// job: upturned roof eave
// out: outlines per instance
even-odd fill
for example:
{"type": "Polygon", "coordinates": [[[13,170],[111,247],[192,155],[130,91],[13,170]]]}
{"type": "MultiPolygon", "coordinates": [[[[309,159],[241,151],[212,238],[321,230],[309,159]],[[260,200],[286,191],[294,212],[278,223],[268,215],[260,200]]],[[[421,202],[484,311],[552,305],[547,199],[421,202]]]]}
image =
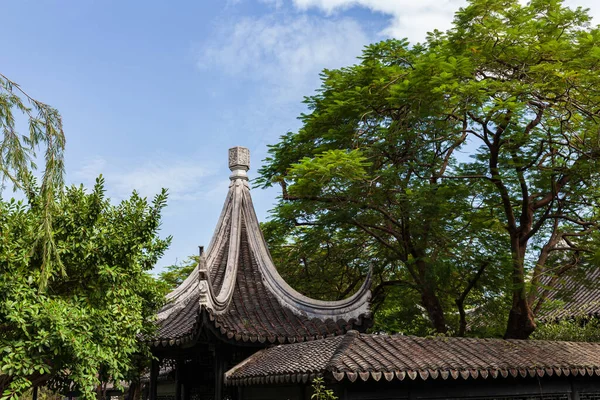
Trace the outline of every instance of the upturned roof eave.
{"type": "Polygon", "coordinates": [[[294,312],[311,318],[328,319],[356,319],[369,313],[371,270],[357,292],[347,299],[336,301],[323,301],[310,298],[293,289],[279,274],[273,262],[257,218],[252,201],[249,185],[246,179],[237,177],[231,181],[226,201],[213,237],[205,257],[202,257],[198,267],[199,290],[202,304],[217,314],[226,312],[235,287],[239,260],[240,238],[244,229],[259,269],[265,283],[281,304],[294,312]],[[223,283],[217,287],[212,280],[214,269],[221,267],[215,264],[218,255],[226,245],[228,249],[228,259],[223,283]],[[245,222],[245,227],[240,226],[242,218],[245,222]]]}
{"type": "MultiPolygon", "coordinates": [[[[250,267],[256,269],[257,275],[261,277],[261,282],[281,307],[285,307],[293,313],[307,320],[334,321],[349,321],[348,327],[367,325],[371,315],[369,306],[371,278],[371,271],[359,290],[349,298],[338,301],[324,301],[313,299],[303,295],[288,285],[278,272],[273,262],[260,227],[253,205],[246,173],[250,163],[239,158],[232,161],[230,149],[231,181],[226,199],[218,222],[208,249],[201,257],[198,265],[184,282],[167,296],[169,303],[158,313],[159,325],[172,323],[175,316],[192,301],[198,301],[198,310],[206,309],[211,316],[225,315],[229,310],[232,299],[236,290],[236,283],[243,286],[244,282],[237,282],[240,263],[241,239],[244,234],[247,239],[247,245],[254,261],[250,267]],[[218,262],[225,252],[227,254],[225,266],[218,262]],[[219,285],[212,279],[221,273],[219,285]]],[[[285,342],[314,339],[326,335],[308,335],[304,337],[296,336],[285,338],[285,342]]],[[[231,332],[226,332],[226,336],[231,336],[231,332]]]]}

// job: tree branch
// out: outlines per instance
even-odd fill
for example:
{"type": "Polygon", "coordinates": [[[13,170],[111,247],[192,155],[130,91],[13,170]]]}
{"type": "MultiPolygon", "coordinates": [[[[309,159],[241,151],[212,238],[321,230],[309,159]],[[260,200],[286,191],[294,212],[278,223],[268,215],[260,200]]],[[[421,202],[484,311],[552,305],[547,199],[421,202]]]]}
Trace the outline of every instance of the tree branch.
{"type": "Polygon", "coordinates": [[[490,260],[485,260],[481,265],[473,277],[469,280],[467,285],[459,297],[455,300],[459,313],[460,317],[459,328],[458,336],[464,336],[466,331],[467,324],[466,319],[466,313],[464,309],[464,302],[466,298],[477,282],[480,279],[488,265],[490,264],[490,260]]]}

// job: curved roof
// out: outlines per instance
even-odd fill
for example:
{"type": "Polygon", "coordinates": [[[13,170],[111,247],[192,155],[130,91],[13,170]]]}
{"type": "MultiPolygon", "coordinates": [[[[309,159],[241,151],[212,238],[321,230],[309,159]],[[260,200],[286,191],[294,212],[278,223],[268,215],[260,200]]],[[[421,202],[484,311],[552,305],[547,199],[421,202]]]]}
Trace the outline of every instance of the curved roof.
{"type": "Polygon", "coordinates": [[[226,385],[249,385],[297,382],[307,382],[315,377],[330,374],[338,381],[375,380],[437,380],[524,378],[541,378],[545,376],[600,376],[600,343],[588,343],[549,341],[486,339],[450,337],[419,337],[396,335],[368,335],[352,331],[341,337],[328,338],[309,343],[300,343],[276,346],[258,351],[226,373],[226,385]]]}
{"type": "Polygon", "coordinates": [[[178,345],[194,339],[203,325],[229,340],[249,342],[291,343],[342,334],[347,331],[370,323],[370,273],[359,291],[345,300],[331,302],[311,299],[294,290],[279,275],[272,260],[261,231],[253,206],[246,172],[249,168],[249,153],[246,148],[237,147],[229,150],[229,162],[232,173],[228,194],[211,243],[196,268],[180,286],[167,296],[169,303],[158,313],[158,336],[154,342],[155,346],[178,345]]]}

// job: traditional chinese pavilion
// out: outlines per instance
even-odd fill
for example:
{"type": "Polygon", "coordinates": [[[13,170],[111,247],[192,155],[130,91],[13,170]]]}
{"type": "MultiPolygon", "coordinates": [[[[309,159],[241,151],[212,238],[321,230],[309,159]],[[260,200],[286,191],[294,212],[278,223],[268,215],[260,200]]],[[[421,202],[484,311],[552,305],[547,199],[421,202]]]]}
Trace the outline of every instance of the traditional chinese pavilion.
{"type": "Polygon", "coordinates": [[[332,302],[310,299],[291,288],[278,273],[265,242],[253,207],[247,173],[250,166],[248,148],[236,147],[229,150],[230,185],[222,212],[209,247],[201,255],[199,264],[187,279],[168,296],[169,303],[158,313],[158,333],[152,344],[152,350],[158,361],[153,362],[150,379],[150,400],[164,399],[185,400],[233,398],[237,391],[227,392],[223,380],[225,371],[262,348],[278,344],[288,344],[343,335],[350,330],[364,331],[372,322],[369,309],[370,289],[370,276],[354,295],[344,300],[332,302]]]}

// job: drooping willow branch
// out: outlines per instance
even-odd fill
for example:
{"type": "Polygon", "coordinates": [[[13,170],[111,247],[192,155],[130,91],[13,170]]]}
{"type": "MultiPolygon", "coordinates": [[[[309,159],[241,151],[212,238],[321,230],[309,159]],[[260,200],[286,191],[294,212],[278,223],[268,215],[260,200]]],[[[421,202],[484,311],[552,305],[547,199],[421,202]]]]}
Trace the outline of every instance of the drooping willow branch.
{"type": "Polygon", "coordinates": [[[55,209],[55,200],[64,183],[64,159],[65,137],[60,114],[56,109],[33,98],[16,83],[0,73],[0,160],[0,173],[3,185],[8,180],[14,187],[24,191],[33,207],[39,207],[41,218],[36,242],[31,251],[40,251],[42,261],[39,287],[43,288],[57,268],[63,269],[53,238],[52,222],[55,209]],[[41,181],[41,186],[37,189],[33,172],[36,168],[37,150],[44,148],[44,170],[41,181]],[[26,117],[28,126],[28,135],[17,133],[14,110],[20,112],[26,117]]]}

